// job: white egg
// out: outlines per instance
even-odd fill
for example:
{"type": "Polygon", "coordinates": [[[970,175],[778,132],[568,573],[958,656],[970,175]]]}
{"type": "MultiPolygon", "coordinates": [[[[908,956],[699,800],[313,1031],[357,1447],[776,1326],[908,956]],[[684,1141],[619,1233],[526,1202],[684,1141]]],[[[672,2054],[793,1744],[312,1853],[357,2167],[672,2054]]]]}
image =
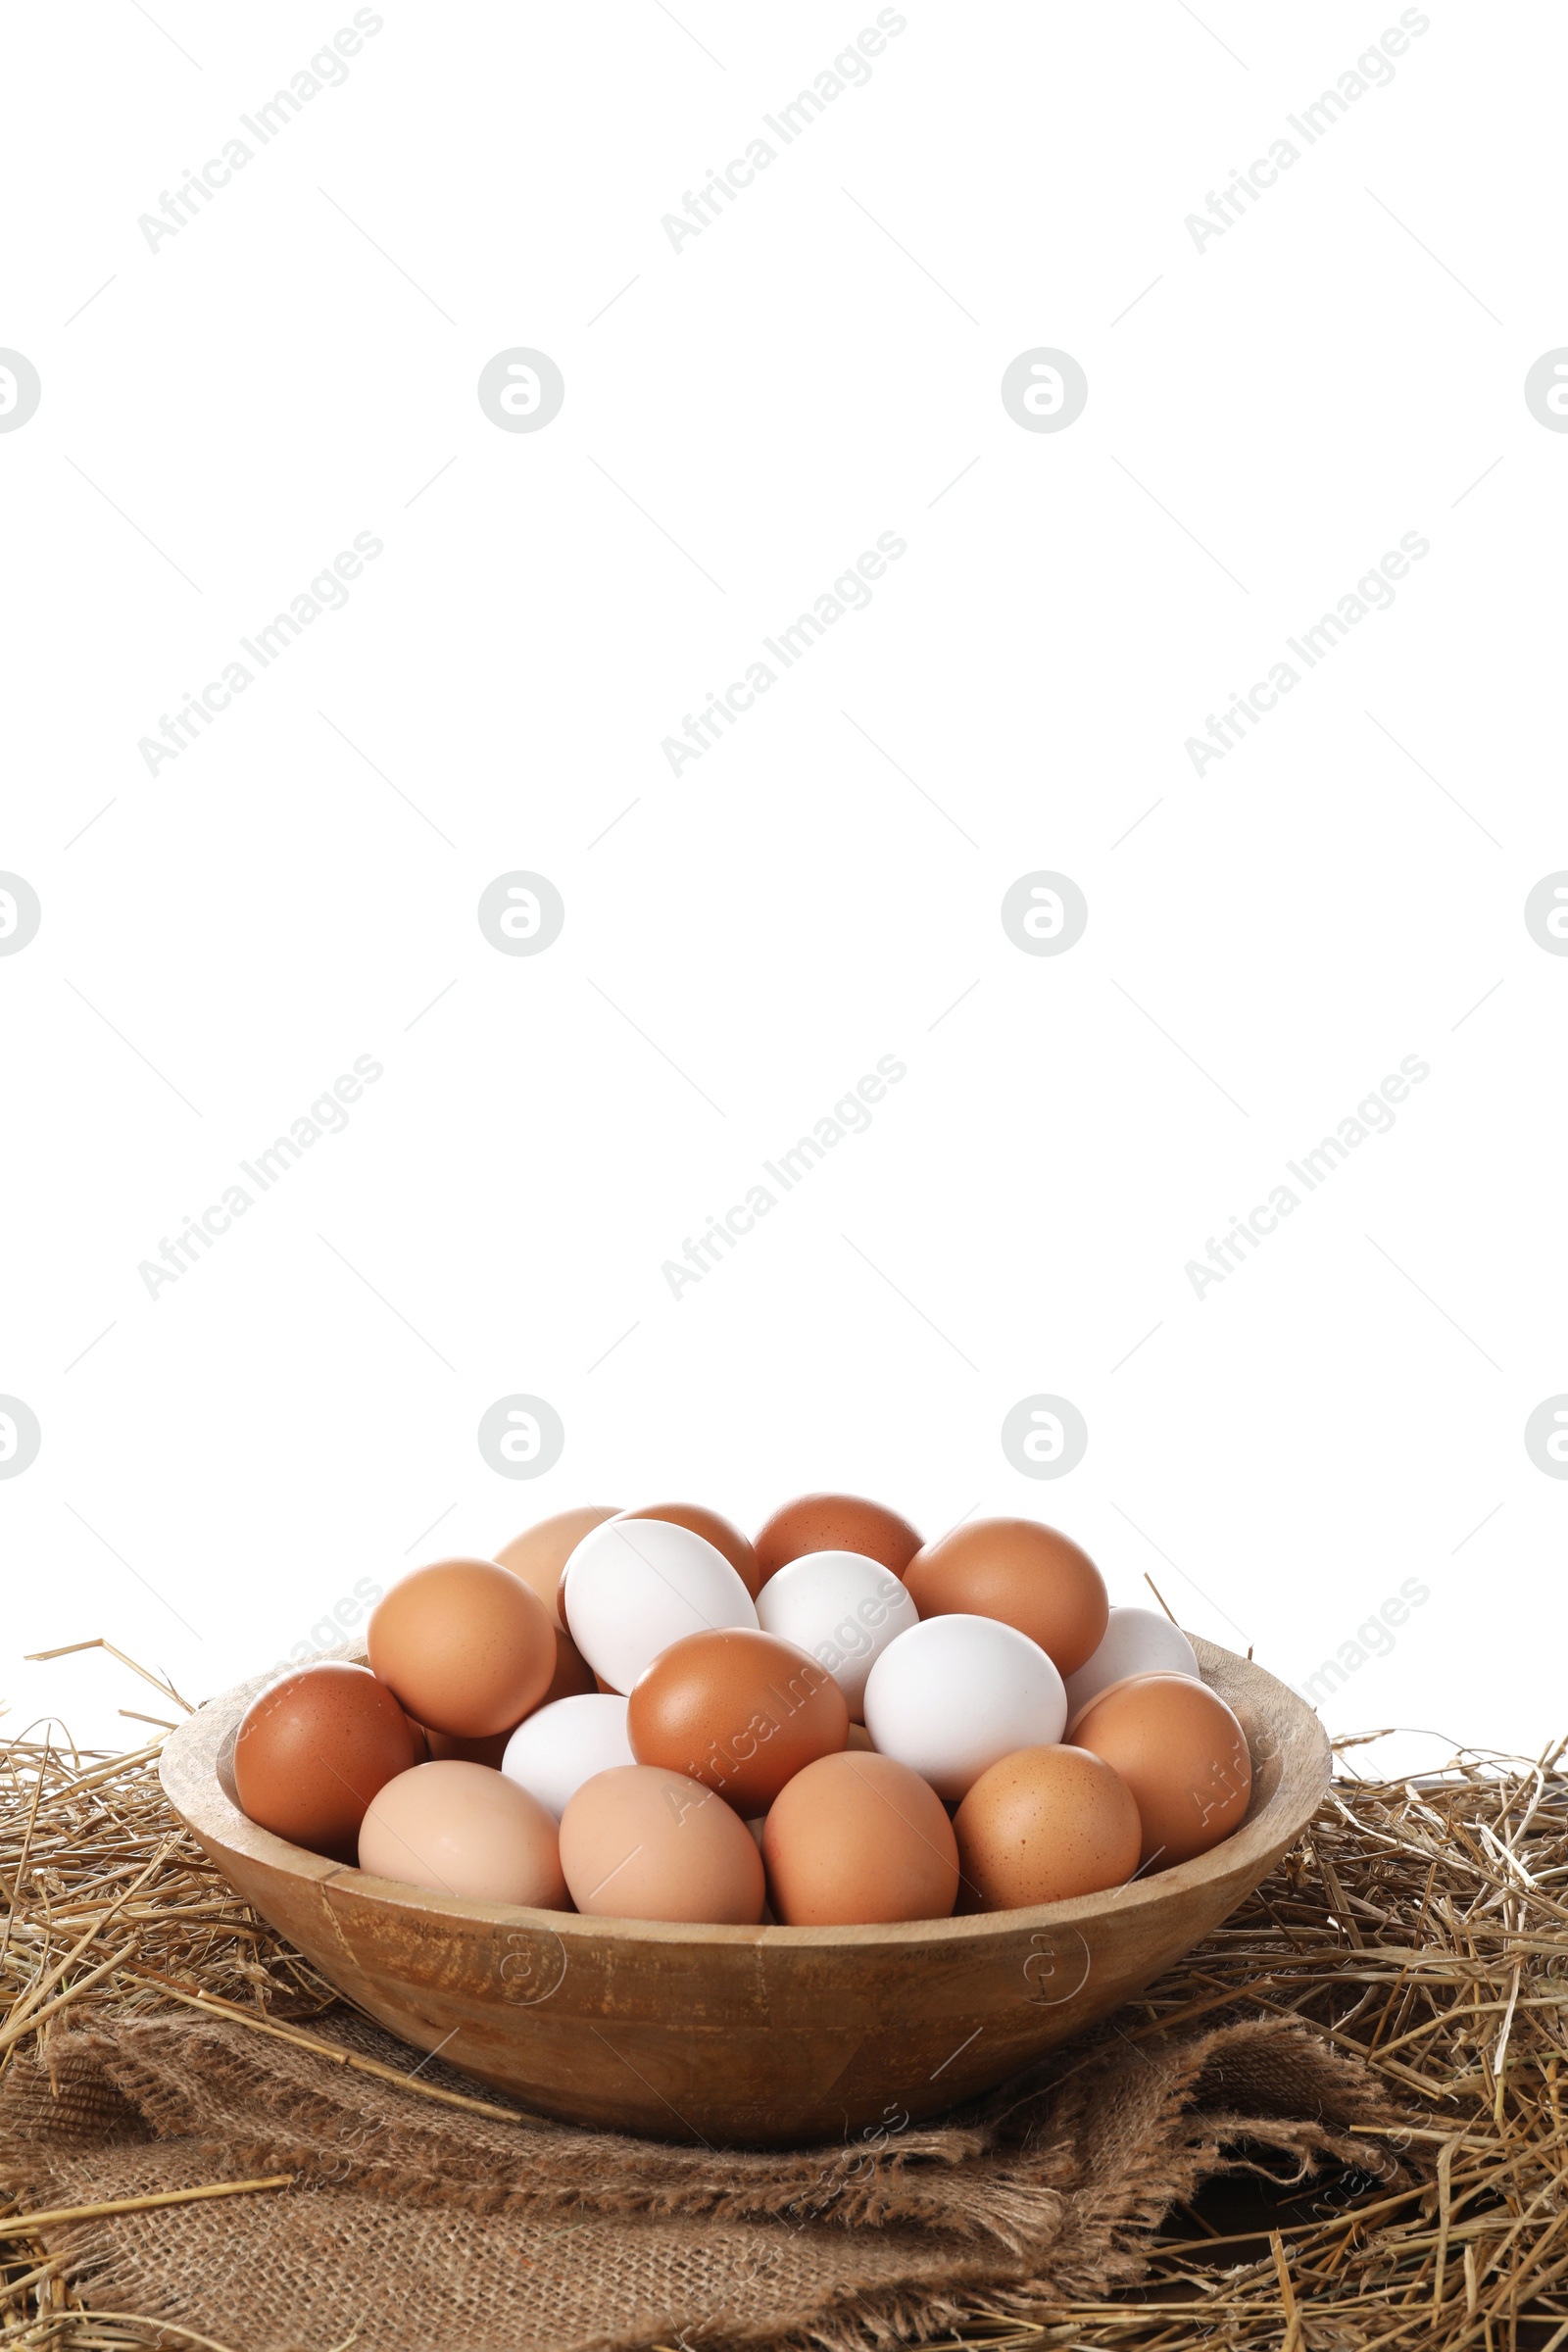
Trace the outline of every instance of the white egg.
{"type": "Polygon", "coordinates": [[[1068,1736],[1090,1704],[1116,1684],[1146,1673],[1174,1673],[1200,1680],[1197,1656],[1185,1634],[1160,1613],[1139,1607],[1111,1607],[1106,1633],[1091,1657],[1066,1682],[1068,1736]]]}
{"type": "Polygon", "coordinates": [[[589,1531],[568,1557],[562,1586],[562,1608],[571,1637],[591,1668],[617,1692],[628,1692],[648,1664],[674,1641],[699,1631],[758,1627],[757,1610],[740,1576],[711,1544],[676,1523],[644,1519],[614,1519],[589,1531]]]}
{"type": "Polygon", "coordinates": [[[872,1559],[849,1550],[825,1550],[803,1554],[776,1571],[763,1586],[756,1604],[761,1630],[787,1641],[815,1657],[837,1681],[855,1720],[860,1720],[866,1680],[876,1656],[920,1620],[915,1605],[901,1579],[872,1559]]]}
{"type": "Polygon", "coordinates": [[[899,1636],[873,1662],[864,1692],[865,1726],[878,1751],[907,1765],[925,1779],[946,1801],[959,1800],[983,1771],[1016,1749],[1059,1742],[1066,1720],[1066,1696],[1061,1677],[1048,1654],[1028,1637],[1001,1621],[964,1614],[931,1617],[899,1636]]]}
{"type": "Polygon", "coordinates": [[[511,1736],[500,1768],[509,1779],[532,1794],[558,1821],[577,1788],[600,1771],[636,1762],[627,1735],[627,1700],[620,1695],[592,1693],[569,1696],[544,1706],[524,1720],[511,1736]]]}

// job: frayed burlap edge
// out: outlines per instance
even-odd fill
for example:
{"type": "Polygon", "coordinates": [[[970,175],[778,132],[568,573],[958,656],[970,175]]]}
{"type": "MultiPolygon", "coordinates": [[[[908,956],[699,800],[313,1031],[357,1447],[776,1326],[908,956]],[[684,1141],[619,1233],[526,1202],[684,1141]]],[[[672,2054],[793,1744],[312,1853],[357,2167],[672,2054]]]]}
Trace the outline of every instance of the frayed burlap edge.
{"type": "MultiPolygon", "coordinates": [[[[445,2204],[484,2216],[594,2213],[653,2224],[677,2220],[807,2232],[823,2267],[811,2302],[741,2327],[694,2317],[688,2341],[715,2352],[726,2343],[843,2352],[933,2338],[972,2314],[978,2297],[994,2312],[1026,2321],[1064,2301],[1092,2300],[1138,2283],[1158,2223],[1210,2175],[1253,2166],[1300,2180],[1327,2159],[1404,2176],[1348,2128],[1391,2122],[1386,2093],[1367,2070],[1298,2024],[1254,2019],[1136,2041],[1110,2028],[936,2127],[899,2135],[878,2149],[853,2145],[779,2152],[711,2152],[565,2130],[515,2138],[507,2124],[461,2116],[224,2024],[155,2019],[57,2038],[50,2052],[53,2089],[35,2069],[16,2070],[6,2087],[4,2168],[14,2194],[33,2205],[50,2199],[51,2151],[80,2157],[83,2138],[52,2132],[93,2082],[113,2086],[116,2144],[163,2142],[199,2153],[205,2178],[244,2179],[283,2172],[390,2206],[445,2204]],[[853,2278],[854,2232],[912,2231],[923,2245],[917,2276],[879,2285],[853,2278]]],[[[48,2238],[106,2309],[128,2288],[111,2221],[62,2226],[48,2238]]],[[[342,2012],[336,2037],[360,2048],[379,2041],[378,2030],[342,2012]]],[[[606,2346],[639,2340],[611,2329],[606,2346]]]]}

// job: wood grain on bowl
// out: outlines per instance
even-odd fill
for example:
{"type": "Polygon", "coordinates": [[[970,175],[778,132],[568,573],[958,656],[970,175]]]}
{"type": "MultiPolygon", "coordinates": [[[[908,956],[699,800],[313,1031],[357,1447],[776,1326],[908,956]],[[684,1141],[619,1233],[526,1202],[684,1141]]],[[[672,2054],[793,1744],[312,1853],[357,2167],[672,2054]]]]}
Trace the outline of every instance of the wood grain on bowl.
{"type": "Polygon", "coordinates": [[[1327,1737],[1306,1704],[1258,1666],[1195,1638],[1202,1678],[1241,1717],[1254,1764],[1250,1805],[1241,1828],[1206,1855],[1102,1894],[1023,1910],[876,1927],[812,1928],[672,1926],[502,1906],[428,1893],[312,1855],[254,1825],[237,1809],[225,1750],[262,1676],[208,1703],[166,1741],[160,1771],[167,1796],[225,1879],[351,2001],[402,2037],[555,2118],[668,2138],[764,2146],[834,2139],[903,2115],[916,2122],[994,2084],[1135,1995],[1205,1936],[1265,1876],[1313,1813],[1331,1774],[1327,1737]]]}

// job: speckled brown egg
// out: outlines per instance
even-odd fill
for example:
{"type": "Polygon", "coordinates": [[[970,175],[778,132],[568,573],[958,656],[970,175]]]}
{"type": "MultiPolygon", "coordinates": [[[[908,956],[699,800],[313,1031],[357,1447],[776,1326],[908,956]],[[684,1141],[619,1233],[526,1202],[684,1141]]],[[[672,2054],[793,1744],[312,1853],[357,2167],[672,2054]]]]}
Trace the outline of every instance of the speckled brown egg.
{"type": "Polygon", "coordinates": [[[848,1705],[833,1675],[808,1653],[779,1639],[751,1629],[722,1629],[684,1636],[665,1648],[645,1670],[628,1696],[627,1735],[638,1762],[676,1771],[721,1793],[743,1816],[762,1813],[791,1777],[815,1759],[846,1747],[849,1728],[848,1705]]]}
{"type": "Polygon", "coordinates": [[[958,1849],[945,1806],[925,1781],[896,1759],[872,1753],[843,1752],[810,1763],[788,1783],[765,1816],[761,1843],[772,1909],[780,1923],[793,1926],[866,1924],[947,1917],[953,1910],[958,1880],[958,1849]]]}
{"type": "Polygon", "coordinates": [[[252,1821],[296,1844],[352,1863],[365,1811],[384,1785],[422,1759],[422,1742],[393,1694],[366,1666],[323,1659],[281,1677],[253,1699],[238,1725],[233,1755],[234,1784],[240,1807],[252,1821]]]}
{"type": "Polygon", "coordinates": [[[1039,1522],[1018,1518],[994,1518],[964,1523],[921,1549],[906,1568],[904,1581],[922,1619],[951,1614],[983,1615],[1013,1626],[1043,1648],[1063,1677],[1079,1668],[1094,1652],[1105,1634],[1110,1607],[1104,1582],[1091,1558],[1071,1540],[1039,1522]]]}
{"type": "Polygon", "coordinates": [[[1226,1838],[1246,1816],[1251,1788],[1251,1761],[1244,1728],[1229,1706],[1204,1685],[1181,1674],[1152,1674],[1121,1683],[1094,1703],[1075,1726],[1074,1740],[1109,1763],[1133,1792],[1143,1825],[1142,1864],[1148,1869],[1162,1870],[1205,1852],[1226,1838]]]}
{"type": "Polygon", "coordinates": [[[755,1547],[739,1528],[718,1513],[701,1504],[671,1502],[640,1507],[617,1514],[626,1519],[657,1519],[679,1525],[705,1539],[718,1550],[740,1576],[754,1600],[762,1581],[755,1547]]]}
{"type": "Polygon", "coordinates": [[[793,1559],[817,1551],[849,1551],[869,1558],[901,1577],[923,1541],[906,1519],[892,1509],[865,1498],[833,1493],[813,1493],[796,1498],[777,1509],[756,1536],[755,1547],[762,1583],[793,1559]]]}
{"type": "Polygon", "coordinates": [[[370,1667],[419,1724],[464,1739],[483,1739],[513,1728],[542,1699],[555,1675],[558,1655],[555,1632],[546,1605],[526,1583],[495,1562],[461,1557],[418,1568],[391,1588],[374,1608],[367,1630],[370,1667]]]}
{"type": "Polygon", "coordinates": [[[1126,1883],[1138,1868],[1142,1839],[1140,1813],[1132,1792],[1108,1763],[1080,1746],[1058,1745],[1020,1749],[996,1762],[972,1784],[954,1821],[962,1875],[978,1910],[1032,1906],[1101,1891],[1126,1883]]]}

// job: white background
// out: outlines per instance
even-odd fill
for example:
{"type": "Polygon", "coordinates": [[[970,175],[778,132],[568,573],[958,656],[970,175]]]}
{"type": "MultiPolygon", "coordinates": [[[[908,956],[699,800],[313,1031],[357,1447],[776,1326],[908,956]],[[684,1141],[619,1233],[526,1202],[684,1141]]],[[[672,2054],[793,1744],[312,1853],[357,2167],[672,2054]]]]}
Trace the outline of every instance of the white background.
{"type": "Polygon", "coordinates": [[[137,225],[351,19],[322,0],[251,11],[102,0],[10,17],[3,204],[13,226],[0,336],[40,370],[39,412],[0,443],[9,695],[0,861],[40,895],[39,934],[0,966],[7,1206],[0,1385],[39,1416],[38,1459],[0,1486],[10,1730],[53,1710],[83,1740],[123,1744],[158,1699],[102,1654],[29,1667],[21,1653],[102,1635],[200,1698],[286,1654],[359,1580],[501,1541],[567,1502],[701,1497],[751,1526],[804,1486],[883,1496],[933,1534],[968,1510],[1040,1513],[1083,1541],[1129,1601],[1151,1572],[1183,1621],[1300,1683],[1411,1577],[1431,1597],[1324,1709],[1335,1731],[1395,1725],[1533,1752],[1559,1731],[1567,1489],[1526,1456],[1526,1414],[1566,1388],[1561,1179],[1567,966],[1526,933],[1526,892],[1568,859],[1560,719],[1566,439],[1526,410],[1525,370],[1568,336],[1561,289],[1561,14],[1436,6],[1395,72],[1309,149],[1285,126],[1399,18],[1374,6],[921,6],[854,87],[678,253],[660,223],[876,18],[848,5],[415,9],[392,1],[350,68],[156,253],[137,225]],[[714,1272],[674,1299],[660,1267],[885,1054],[908,1076],[714,1272]],[[662,743],[886,531],[908,552],[718,746],[672,777],[662,743]],[[1240,748],[1197,776],[1183,746],[1409,531],[1431,553],[1240,748]],[[1241,1269],[1199,1298],[1183,1269],[1409,1054],[1431,1077],[1241,1269]],[[363,531],[384,554],[193,746],[150,775],[136,746],[363,531]],[[194,1268],[151,1298],[137,1268],[363,1054],[385,1076],[194,1268]],[[1037,1391],[1069,1396],[1088,1419],[1087,1457],[1054,1485],[1021,1478],[1000,1448],[1003,1414],[1037,1391]],[[1021,955],[1000,926],[1004,890],[1035,868],[1067,872],[1088,896],[1087,935],[1059,958],[1021,955]],[[516,867],[547,874],[566,902],[563,936],[537,958],[498,955],[475,921],[483,886],[516,867]],[[548,1476],[510,1483],[479,1456],[479,1414],[514,1391],[550,1399],[567,1439],[548,1476]],[[552,355],[567,396],[544,431],[498,431],[475,398],[480,368],[513,345],[552,355]],[[1020,430],[998,393],[1008,361],[1046,345],[1081,362],[1090,401],[1065,432],[1020,430]],[[1183,220],[1283,134],[1301,160],[1201,252],[1183,220]]]}

